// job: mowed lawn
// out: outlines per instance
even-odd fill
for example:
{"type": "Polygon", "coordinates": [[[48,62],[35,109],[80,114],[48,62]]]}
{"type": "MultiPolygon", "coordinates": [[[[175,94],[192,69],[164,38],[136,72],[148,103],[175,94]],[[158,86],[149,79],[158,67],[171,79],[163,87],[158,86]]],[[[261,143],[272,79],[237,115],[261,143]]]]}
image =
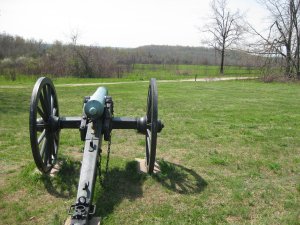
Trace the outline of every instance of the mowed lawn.
{"type": "MultiPolygon", "coordinates": [[[[224,81],[220,82],[190,82],[158,83],[159,101],[159,116],[166,126],[158,137],[157,156],[162,172],[152,176],[138,174],[134,158],[144,158],[144,137],[131,130],[113,131],[109,173],[104,177],[105,184],[102,188],[97,179],[95,198],[97,206],[96,215],[102,217],[102,224],[300,224],[300,84],[263,83],[256,81],[224,81]]],[[[59,156],[63,169],[54,177],[43,176],[36,172],[30,150],[28,126],[29,106],[32,87],[10,88],[0,88],[0,224],[62,224],[67,217],[67,209],[75,200],[83,144],[77,130],[62,130],[59,156]]],[[[106,85],[114,101],[115,116],[141,117],[145,115],[148,84],[144,83],[106,85]]],[[[72,116],[81,116],[83,96],[91,95],[97,87],[87,86],[85,87],[57,87],[57,91],[61,115],[72,116]]],[[[103,147],[102,169],[104,173],[107,143],[103,147]]]]}

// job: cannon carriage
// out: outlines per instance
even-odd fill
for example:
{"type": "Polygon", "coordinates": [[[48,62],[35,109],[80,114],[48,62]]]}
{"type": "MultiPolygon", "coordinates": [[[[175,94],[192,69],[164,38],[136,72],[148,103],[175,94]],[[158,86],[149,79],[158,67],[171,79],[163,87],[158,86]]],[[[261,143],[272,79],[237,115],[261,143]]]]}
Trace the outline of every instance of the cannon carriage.
{"type": "Polygon", "coordinates": [[[89,222],[95,212],[96,207],[93,203],[93,196],[95,184],[97,176],[98,167],[101,166],[99,161],[101,154],[101,147],[103,140],[108,142],[110,147],[111,137],[111,133],[113,129],[132,129],[145,136],[145,165],[149,174],[153,173],[156,155],[157,133],[161,132],[164,126],[162,122],[158,119],[158,97],[156,80],[152,78],[149,84],[147,100],[146,115],[142,117],[133,118],[125,117],[114,117],[114,109],[113,98],[108,95],[108,90],[104,87],[99,87],[92,96],[84,97],[82,115],[73,117],[67,116],[60,116],[58,100],[55,88],[51,80],[46,77],[40,77],[33,88],[30,105],[29,126],[31,147],[34,160],[37,167],[41,172],[47,174],[57,162],[60,136],[61,129],[78,129],[80,133],[80,137],[84,144],[83,156],[77,193],[75,204],[71,205],[69,212],[71,216],[70,224],[78,225],[89,224],[89,222]]]}

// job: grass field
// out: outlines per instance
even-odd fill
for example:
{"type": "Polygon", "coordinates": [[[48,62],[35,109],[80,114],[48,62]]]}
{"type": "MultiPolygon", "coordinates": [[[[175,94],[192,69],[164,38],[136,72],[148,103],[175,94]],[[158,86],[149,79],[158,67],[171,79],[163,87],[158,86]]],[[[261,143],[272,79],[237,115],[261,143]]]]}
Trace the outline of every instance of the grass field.
{"type": "MultiPolygon", "coordinates": [[[[137,80],[141,79],[146,80],[150,79],[151,77],[155,77],[158,79],[182,79],[191,78],[216,77],[220,77],[219,70],[219,66],[205,65],[174,65],[152,64],[136,64],[132,72],[125,74],[124,78],[130,79],[137,80]]],[[[224,76],[233,76],[237,77],[246,76],[259,76],[260,72],[258,68],[231,66],[225,66],[224,71],[224,76]]]]}
{"type": "MultiPolygon", "coordinates": [[[[110,168],[104,187],[97,183],[95,197],[97,208],[96,215],[102,217],[102,224],[295,224],[300,224],[300,89],[298,84],[261,83],[257,81],[226,81],[222,82],[210,82],[158,83],[159,99],[159,117],[164,121],[165,127],[159,136],[157,154],[161,170],[160,174],[152,176],[137,174],[134,158],[144,158],[144,137],[132,131],[113,131],[110,168]]],[[[80,166],[82,144],[77,130],[62,131],[59,156],[63,163],[61,171],[53,178],[36,174],[29,144],[28,121],[29,101],[34,81],[31,85],[18,88],[0,88],[0,95],[0,224],[62,224],[66,218],[68,207],[74,203],[80,166]]],[[[115,116],[143,116],[145,112],[147,91],[147,83],[107,85],[115,103],[115,116]]],[[[57,87],[61,115],[81,115],[82,97],[94,93],[95,86],[85,87],[57,87]]]]}
{"type": "MultiPolygon", "coordinates": [[[[148,81],[150,78],[154,77],[159,80],[189,79],[212,77],[222,77],[219,73],[219,66],[193,65],[172,65],[150,64],[136,64],[131,72],[123,74],[121,78],[93,78],[87,79],[83,78],[67,77],[57,78],[47,74],[47,76],[53,79],[57,84],[76,83],[84,83],[107,82],[129,81],[144,80],[148,81]]],[[[256,77],[261,75],[259,69],[243,67],[231,66],[225,66],[225,72],[224,76],[229,77],[227,76],[242,77],[244,76],[249,77],[256,77]]],[[[6,75],[0,75],[0,85],[30,85],[35,82],[38,76],[16,75],[16,80],[11,80],[10,76],[6,75]]]]}

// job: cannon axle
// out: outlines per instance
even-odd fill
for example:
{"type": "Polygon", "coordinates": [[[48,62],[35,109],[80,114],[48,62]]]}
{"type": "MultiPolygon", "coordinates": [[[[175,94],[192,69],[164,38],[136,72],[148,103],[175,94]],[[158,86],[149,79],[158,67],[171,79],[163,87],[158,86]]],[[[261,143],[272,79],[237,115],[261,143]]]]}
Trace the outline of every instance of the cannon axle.
{"type": "Polygon", "coordinates": [[[104,87],[99,87],[93,95],[84,98],[83,105],[83,111],[81,116],[60,116],[58,102],[56,92],[53,83],[49,78],[41,77],[37,81],[33,89],[30,106],[29,125],[31,147],[34,160],[38,169],[43,173],[48,173],[57,161],[60,133],[62,129],[78,129],[80,132],[81,140],[84,141],[84,149],[77,194],[76,201],[70,208],[71,220],[71,224],[88,224],[91,215],[95,212],[96,206],[92,204],[93,200],[93,196],[98,167],[100,163],[101,146],[103,140],[108,141],[110,147],[111,137],[111,133],[113,129],[130,129],[135,130],[140,134],[145,135],[145,149],[146,167],[149,174],[153,173],[156,155],[157,133],[161,132],[164,126],[163,122],[158,119],[158,100],[156,80],[151,78],[148,90],[146,112],[146,116],[132,118],[126,117],[114,117],[114,106],[112,97],[108,95],[108,90],[104,87]]]}

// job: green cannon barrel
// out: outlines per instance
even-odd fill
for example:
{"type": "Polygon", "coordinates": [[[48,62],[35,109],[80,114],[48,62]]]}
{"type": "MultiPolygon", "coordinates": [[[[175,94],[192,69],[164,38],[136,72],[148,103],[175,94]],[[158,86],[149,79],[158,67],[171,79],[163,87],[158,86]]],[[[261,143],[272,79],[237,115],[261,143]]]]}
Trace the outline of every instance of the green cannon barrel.
{"type": "Polygon", "coordinates": [[[101,117],[103,113],[105,105],[105,96],[109,95],[108,94],[108,92],[107,88],[103,87],[99,87],[94,94],[93,94],[85,105],[84,110],[87,117],[92,119],[96,119],[101,117]]]}

